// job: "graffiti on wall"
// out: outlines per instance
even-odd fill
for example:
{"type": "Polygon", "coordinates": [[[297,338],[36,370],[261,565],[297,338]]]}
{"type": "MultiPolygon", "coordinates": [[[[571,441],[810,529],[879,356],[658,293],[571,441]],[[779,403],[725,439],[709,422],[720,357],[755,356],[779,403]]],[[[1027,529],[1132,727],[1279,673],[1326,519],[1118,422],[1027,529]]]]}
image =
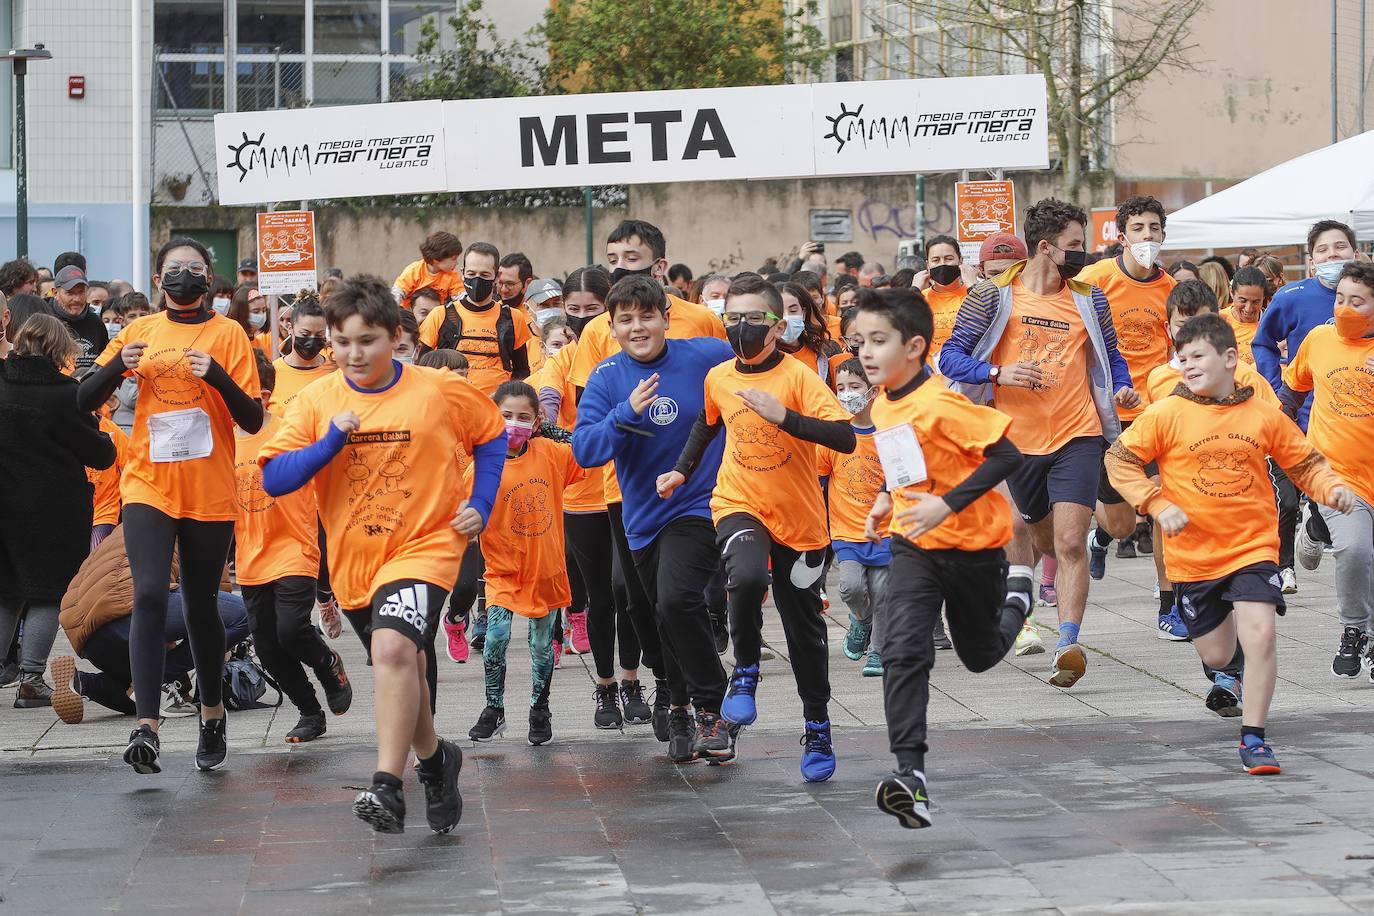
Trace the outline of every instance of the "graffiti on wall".
{"type": "Polygon", "coordinates": [[[927,203],[922,227],[918,223],[914,204],[897,204],[866,198],[855,211],[857,228],[875,242],[880,241],[880,236],[888,234],[897,240],[942,234],[952,234],[956,228],[955,209],[949,202],[927,203]]]}

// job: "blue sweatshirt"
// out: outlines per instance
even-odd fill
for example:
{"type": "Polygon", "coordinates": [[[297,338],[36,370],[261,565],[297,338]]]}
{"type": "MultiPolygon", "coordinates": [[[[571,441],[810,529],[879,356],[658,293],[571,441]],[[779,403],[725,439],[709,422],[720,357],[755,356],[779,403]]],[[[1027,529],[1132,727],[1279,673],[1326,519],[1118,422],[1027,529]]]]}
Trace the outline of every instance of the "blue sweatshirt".
{"type": "MultiPolygon", "coordinates": [[[[1252,342],[1252,350],[1258,370],[1278,392],[1282,384],[1282,368],[1285,363],[1278,348],[1279,341],[1286,341],[1287,352],[1290,356],[1295,355],[1309,331],[1330,321],[1334,316],[1335,290],[1327,287],[1314,278],[1310,278],[1285,285],[1275,294],[1270,304],[1262,315],[1252,342]]],[[[1298,424],[1306,431],[1312,399],[1310,393],[1298,413],[1298,424]]]]}
{"type": "Polygon", "coordinates": [[[572,442],[574,457],[582,467],[594,468],[614,459],[623,500],[622,509],[628,543],[632,549],[646,548],[669,522],[682,517],[711,518],[710,501],[723,453],[725,436],[715,436],[690,479],[665,501],[657,496],[657,477],[674,468],[704,405],[704,380],[711,367],[735,358],[730,344],[715,338],[667,339],[664,354],[654,362],[640,363],[622,352],[605,359],[592,371],[580,402],[572,442]],[[656,400],[638,417],[627,401],[635,387],[655,372],[660,376],[656,400]]]}

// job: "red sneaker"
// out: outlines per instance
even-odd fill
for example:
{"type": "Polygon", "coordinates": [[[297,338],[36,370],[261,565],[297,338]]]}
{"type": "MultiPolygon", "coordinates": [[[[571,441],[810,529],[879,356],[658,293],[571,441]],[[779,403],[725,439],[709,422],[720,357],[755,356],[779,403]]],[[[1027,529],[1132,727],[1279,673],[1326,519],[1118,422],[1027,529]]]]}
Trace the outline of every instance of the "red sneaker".
{"type": "Polygon", "coordinates": [[[447,652],[453,662],[463,664],[468,660],[470,649],[465,635],[464,626],[461,620],[452,623],[445,615],[442,621],[444,630],[447,636],[448,645],[447,652]]]}
{"type": "Polygon", "coordinates": [[[590,646],[586,623],[586,611],[569,612],[567,616],[568,630],[568,642],[564,649],[569,654],[580,655],[590,651],[590,646]]]}

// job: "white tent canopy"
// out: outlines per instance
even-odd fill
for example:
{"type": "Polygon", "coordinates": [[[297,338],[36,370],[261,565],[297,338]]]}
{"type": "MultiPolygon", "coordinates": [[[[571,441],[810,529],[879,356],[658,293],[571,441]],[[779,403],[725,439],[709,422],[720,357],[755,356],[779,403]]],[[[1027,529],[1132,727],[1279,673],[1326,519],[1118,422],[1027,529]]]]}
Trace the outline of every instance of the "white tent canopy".
{"type": "Polygon", "coordinates": [[[1359,240],[1374,240],[1374,131],[1370,131],[1298,157],[1168,215],[1166,249],[1240,248],[1244,247],[1301,244],[1312,224],[1321,219],[1337,219],[1352,225],[1359,240]]]}

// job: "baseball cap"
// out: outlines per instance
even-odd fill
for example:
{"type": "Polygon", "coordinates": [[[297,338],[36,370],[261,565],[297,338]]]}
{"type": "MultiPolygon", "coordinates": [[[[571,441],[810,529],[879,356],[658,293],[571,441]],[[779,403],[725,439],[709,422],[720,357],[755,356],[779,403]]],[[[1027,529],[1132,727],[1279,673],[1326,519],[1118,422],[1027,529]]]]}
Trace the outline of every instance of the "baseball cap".
{"type": "Polygon", "coordinates": [[[54,279],[55,285],[59,288],[69,291],[78,286],[88,285],[86,274],[81,268],[75,265],[68,265],[59,270],[54,279]]]}
{"type": "Polygon", "coordinates": [[[526,304],[539,305],[553,298],[561,298],[562,294],[561,284],[557,280],[551,279],[539,279],[531,282],[525,297],[526,304]]]}
{"type": "Polygon", "coordinates": [[[256,259],[252,258],[245,258],[238,263],[237,271],[248,271],[257,272],[258,268],[256,259]]]}
{"type": "Polygon", "coordinates": [[[1021,238],[1009,233],[997,233],[984,240],[981,245],[979,252],[979,263],[981,264],[990,260],[1002,260],[1007,259],[1024,260],[1028,258],[1027,248],[1021,238]]]}

